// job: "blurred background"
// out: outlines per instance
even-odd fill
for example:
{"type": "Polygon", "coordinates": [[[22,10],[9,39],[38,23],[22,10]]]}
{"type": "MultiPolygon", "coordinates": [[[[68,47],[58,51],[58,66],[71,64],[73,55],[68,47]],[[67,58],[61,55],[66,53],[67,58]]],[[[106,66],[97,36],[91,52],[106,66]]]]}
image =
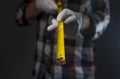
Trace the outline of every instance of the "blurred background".
{"type": "MultiPolygon", "coordinates": [[[[17,7],[21,0],[2,0],[0,3],[0,79],[31,79],[31,77],[33,53],[35,49],[35,29],[36,29],[35,25],[32,25],[28,27],[22,28],[18,28],[15,22],[16,7],[17,7]]],[[[120,79],[120,74],[119,76],[120,70],[120,29],[120,7],[120,3],[119,5],[120,0],[110,0],[111,12],[111,21],[108,28],[107,29],[103,35],[99,39],[95,41],[95,46],[94,50],[95,54],[95,62],[97,70],[96,71],[96,79],[120,79]]]]}

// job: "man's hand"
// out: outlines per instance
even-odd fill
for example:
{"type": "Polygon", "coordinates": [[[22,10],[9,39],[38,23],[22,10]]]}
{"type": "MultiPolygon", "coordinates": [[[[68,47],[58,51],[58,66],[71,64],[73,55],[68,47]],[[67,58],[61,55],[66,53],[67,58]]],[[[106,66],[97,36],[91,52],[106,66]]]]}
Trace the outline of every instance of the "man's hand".
{"type": "Polygon", "coordinates": [[[74,39],[76,37],[78,26],[78,21],[77,23],[78,20],[76,15],[75,12],[71,11],[73,10],[67,9],[63,9],[63,11],[62,11],[58,14],[57,18],[52,20],[52,24],[48,26],[47,30],[50,31],[55,30],[53,29],[57,29],[58,25],[59,20],[60,21],[63,21],[65,25],[64,29],[65,27],[65,37],[67,38],[74,39]]]}
{"type": "Polygon", "coordinates": [[[38,10],[43,11],[47,13],[53,13],[51,14],[57,13],[58,6],[56,4],[53,0],[35,0],[36,6],[38,10]]]}
{"type": "MultiPolygon", "coordinates": [[[[75,13],[71,10],[67,9],[63,9],[63,11],[58,14],[57,18],[52,20],[52,24],[49,26],[48,27],[48,31],[50,31],[56,29],[58,26],[58,22],[60,21],[64,21],[65,24],[71,24],[72,22],[76,22],[77,20],[75,13]]],[[[74,26],[74,25],[73,24],[73,26],[74,26]]]]}

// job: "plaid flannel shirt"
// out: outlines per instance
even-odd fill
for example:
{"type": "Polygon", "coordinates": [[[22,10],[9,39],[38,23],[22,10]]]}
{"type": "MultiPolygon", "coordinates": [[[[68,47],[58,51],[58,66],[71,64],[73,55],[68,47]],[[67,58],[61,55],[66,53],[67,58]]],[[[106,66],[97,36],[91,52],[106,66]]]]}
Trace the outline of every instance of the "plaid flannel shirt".
{"type": "MultiPolygon", "coordinates": [[[[93,46],[93,40],[97,39],[98,37],[102,35],[108,25],[110,18],[109,5],[109,1],[107,0],[62,0],[63,2],[64,8],[68,8],[72,10],[81,14],[82,14],[82,18],[83,20],[85,15],[89,16],[91,22],[88,29],[83,33],[79,30],[81,29],[75,30],[78,32],[76,36],[78,37],[75,39],[69,39],[65,38],[65,40],[66,64],[64,65],[60,65],[56,64],[55,60],[56,54],[56,31],[48,32],[46,29],[49,24],[51,24],[51,19],[55,17],[57,15],[53,15],[42,12],[37,18],[38,19],[37,38],[37,44],[35,53],[34,71],[33,70],[35,78],[37,79],[41,79],[44,74],[45,79],[94,79],[95,73],[94,59],[93,46]],[[83,37],[80,36],[82,35],[83,37]]],[[[30,0],[25,0],[25,1],[21,3],[17,10],[16,21],[20,27],[21,26],[31,24],[25,20],[25,12],[27,5],[32,1],[30,0]]],[[[81,26],[83,25],[80,22],[81,26]]]]}

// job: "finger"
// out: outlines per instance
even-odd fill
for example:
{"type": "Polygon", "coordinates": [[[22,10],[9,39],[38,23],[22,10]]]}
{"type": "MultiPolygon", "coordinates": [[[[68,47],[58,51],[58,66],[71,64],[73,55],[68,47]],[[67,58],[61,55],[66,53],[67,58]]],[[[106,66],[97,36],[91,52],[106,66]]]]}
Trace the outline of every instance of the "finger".
{"type": "Polygon", "coordinates": [[[54,19],[52,20],[52,24],[48,26],[47,30],[50,31],[55,30],[53,29],[57,29],[58,25],[58,22],[54,19]]]}
{"type": "Polygon", "coordinates": [[[59,13],[57,17],[57,21],[63,21],[65,19],[66,11],[63,10],[63,11],[59,13]]]}
{"type": "Polygon", "coordinates": [[[51,0],[50,1],[51,8],[50,6],[50,8],[54,10],[57,10],[58,8],[57,4],[53,1],[51,0]]]}
{"type": "Polygon", "coordinates": [[[64,21],[65,24],[69,23],[73,21],[76,21],[77,20],[75,15],[73,15],[69,17],[64,21]]]}
{"type": "Polygon", "coordinates": [[[47,0],[46,5],[46,7],[44,7],[45,9],[44,8],[45,12],[50,13],[56,13],[57,12],[58,6],[51,0],[47,0]]]}
{"type": "Polygon", "coordinates": [[[68,9],[64,9],[63,11],[59,13],[57,17],[57,21],[59,21],[63,20],[63,21],[67,19],[69,17],[73,15],[75,13],[73,11],[68,9]]]}
{"type": "Polygon", "coordinates": [[[56,19],[52,19],[52,23],[56,23],[57,22],[56,19]]]}

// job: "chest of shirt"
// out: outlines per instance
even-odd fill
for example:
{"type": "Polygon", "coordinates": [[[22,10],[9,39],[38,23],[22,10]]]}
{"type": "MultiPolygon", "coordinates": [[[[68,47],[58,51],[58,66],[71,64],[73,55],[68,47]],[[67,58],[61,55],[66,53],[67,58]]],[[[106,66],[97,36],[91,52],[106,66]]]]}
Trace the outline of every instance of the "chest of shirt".
{"type": "Polygon", "coordinates": [[[93,0],[62,0],[63,6],[64,8],[68,8],[76,12],[84,12],[88,9],[91,8],[91,1],[95,1],[93,0]]]}

